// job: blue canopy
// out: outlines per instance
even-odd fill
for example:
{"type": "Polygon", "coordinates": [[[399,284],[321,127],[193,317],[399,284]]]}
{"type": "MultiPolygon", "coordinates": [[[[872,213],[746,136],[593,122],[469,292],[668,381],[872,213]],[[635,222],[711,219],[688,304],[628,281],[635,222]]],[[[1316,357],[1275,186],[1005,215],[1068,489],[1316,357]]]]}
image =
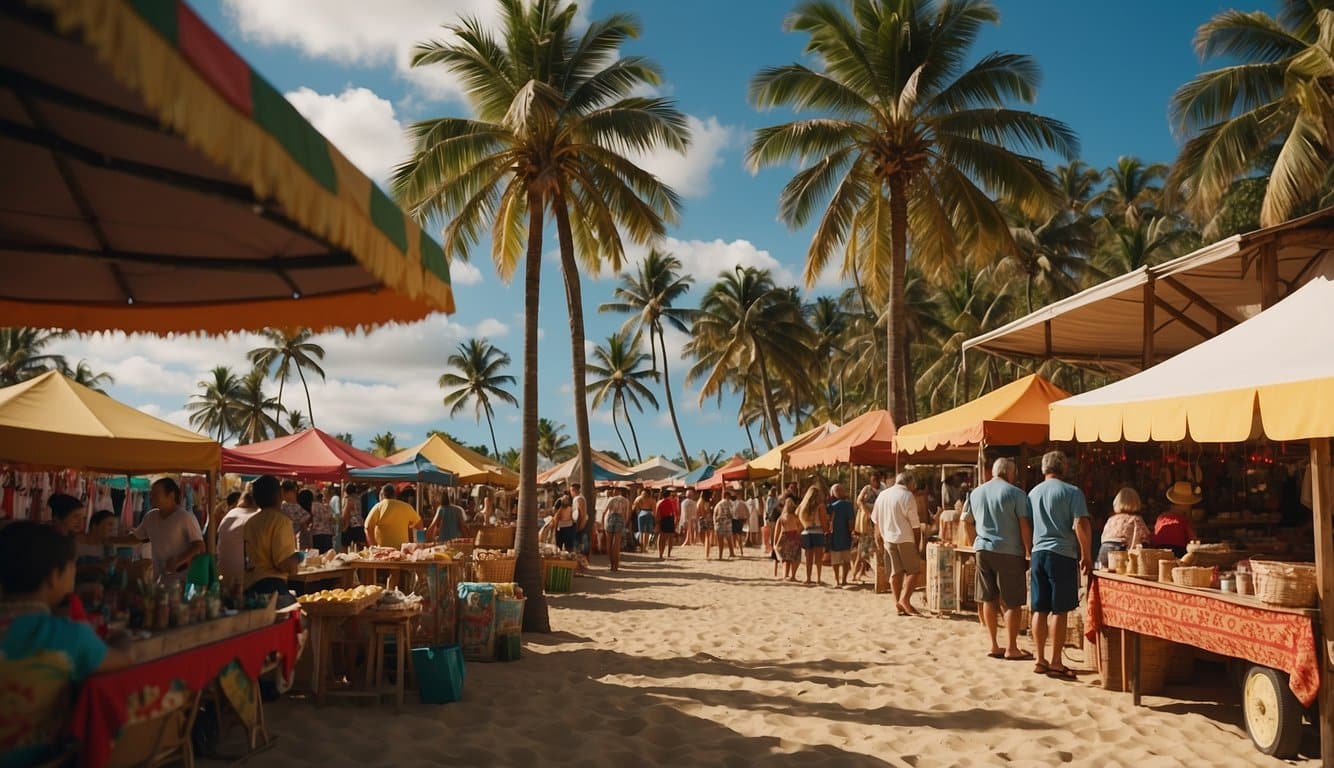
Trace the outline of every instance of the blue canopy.
{"type": "Polygon", "coordinates": [[[712,466],[702,466],[678,476],[672,480],[683,485],[693,485],[699,483],[712,477],[716,469],[712,466]]]}
{"type": "Polygon", "coordinates": [[[416,454],[411,457],[398,463],[369,468],[348,469],[348,475],[353,478],[379,480],[426,482],[441,485],[454,485],[455,479],[453,474],[439,468],[429,460],[420,454],[416,454]]]}

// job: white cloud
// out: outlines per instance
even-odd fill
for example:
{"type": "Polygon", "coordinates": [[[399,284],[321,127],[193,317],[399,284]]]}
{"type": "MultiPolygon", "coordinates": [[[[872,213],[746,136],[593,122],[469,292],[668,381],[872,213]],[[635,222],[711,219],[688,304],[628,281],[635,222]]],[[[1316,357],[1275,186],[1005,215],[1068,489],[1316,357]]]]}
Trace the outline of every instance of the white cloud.
{"type": "Polygon", "coordinates": [[[450,277],[452,285],[463,286],[472,286],[483,282],[483,275],[480,269],[470,262],[456,260],[450,262],[450,277]]]}
{"type": "Polygon", "coordinates": [[[367,88],[348,88],[339,94],[320,94],[306,86],[286,94],[287,99],[356,166],[374,180],[385,183],[394,167],[408,157],[411,147],[402,125],[396,117],[393,105],[367,88]]]}
{"type": "Polygon", "coordinates": [[[459,323],[442,314],[436,314],[420,322],[382,327],[369,333],[344,334],[340,332],[321,334],[314,339],[326,350],[325,372],[330,378],[366,382],[389,382],[420,378],[428,379],[433,387],[440,374],[444,372],[445,360],[459,342],[475,336],[485,338],[495,343],[508,333],[508,326],[493,318],[483,319],[474,326],[459,323]]]}
{"type": "MultiPolygon", "coordinates": [[[[800,275],[792,271],[769,252],[744,239],[728,241],[718,238],[711,240],[682,240],[672,237],[666,237],[657,246],[658,250],[673,255],[682,262],[681,274],[695,277],[696,290],[701,290],[715,282],[721,272],[730,271],[739,266],[770,270],[776,283],[781,286],[798,284],[800,275]]],[[[648,248],[641,246],[632,245],[627,248],[628,256],[624,271],[634,270],[636,261],[646,255],[648,248]]]]}
{"type": "Polygon", "coordinates": [[[684,198],[697,198],[705,196],[710,190],[710,171],[722,163],[722,152],[734,143],[739,133],[737,129],[721,124],[714,116],[702,120],[692,115],[686,115],[692,138],[691,144],[684,155],[662,147],[648,154],[632,153],[628,156],[668,185],[684,198]]]}

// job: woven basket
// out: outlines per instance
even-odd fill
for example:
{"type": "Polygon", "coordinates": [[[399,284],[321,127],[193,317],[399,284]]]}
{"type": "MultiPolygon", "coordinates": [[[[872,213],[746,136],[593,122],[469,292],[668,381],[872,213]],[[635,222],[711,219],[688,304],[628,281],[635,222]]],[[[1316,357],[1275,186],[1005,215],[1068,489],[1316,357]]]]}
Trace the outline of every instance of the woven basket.
{"type": "Polygon", "coordinates": [[[475,537],[475,547],[510,549],[514,547],[516,528],[512,526],[502,526],[498,527],[490,527],[479,529],[475,537]]]}
{"type": "Polygon", "coordinates": [[[1278,606],[1304,608],[1314,607],[1316,603],[1316,573],[1314,564],[1282,562],[1252,559],[1251,566],[1254,576],[1255,596],[1262,602],[1278,606]]]}
{"type": "Polygon", "coordinates": [[[489,560],[477,561],[473,563],[474,580],[478,582],[499,583],[513,583],[516,563],[516,558],[502,558],[489,560]]]}
{"type": "Polygon", "coordinates": [[[1169,549],[1140,549],[1135,560],[1138,575],[1156,580],[1159,576],[1158,561],[1165,559],[1175,559],[1175,553],[1169,549]]]}
{"type": "Polygon", "coordinates": [[[1211,587],[1215,571],[1214,567],[1179,566],[1172,570],[1172,582],[1178,585],[1193,587],[1211,587]]]}
{"type": "Polygon", "coordinates": [[[452,539],[444,544],[449,549],[458,551],[465,555],[471,554],[476,546],[474,539],[461,538],[456,539],[452,539]]]}

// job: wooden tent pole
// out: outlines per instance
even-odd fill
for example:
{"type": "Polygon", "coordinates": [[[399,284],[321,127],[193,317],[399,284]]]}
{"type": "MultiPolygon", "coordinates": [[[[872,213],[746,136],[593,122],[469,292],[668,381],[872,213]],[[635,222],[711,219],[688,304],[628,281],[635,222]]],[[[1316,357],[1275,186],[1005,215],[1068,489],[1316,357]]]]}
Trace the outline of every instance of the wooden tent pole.
{"type": "Polygon", "coordinates": [[[1324,765],[1334,765],[1334,684],[1330,681],[1334,670],[1334,592],[1334,526],[1334,488],[1329,486],[1331,461],[1330,438],[1317,438],[1310,441],[1312,497],[1317,584],[1319,599],[1321,634],[1319,705],[1322,761],[1324,765]]]}

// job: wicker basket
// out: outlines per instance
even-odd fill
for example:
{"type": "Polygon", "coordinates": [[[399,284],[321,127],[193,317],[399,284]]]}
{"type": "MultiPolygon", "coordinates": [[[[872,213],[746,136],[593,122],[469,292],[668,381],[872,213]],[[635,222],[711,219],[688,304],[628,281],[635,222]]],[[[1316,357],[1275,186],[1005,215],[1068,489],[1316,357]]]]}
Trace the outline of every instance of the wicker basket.
{"type": "Polygon", "coordinates": [[[1314,564],[1282,562],[1252,559],[1251,566],[1254,576],[1255,596],[1262,602],[1278,606],[1304,608],[1314,607],[1316,603],[1316,573],[1314,564]]]}
{"type": "Polygon", "coordinates": [[[446,547],[451,550],[455,550],[465,555],[470,555],[476,547],[474,539],[462,538],[452,539],[445,543],[446,547]]]}
{"type": "Polygon", "coordinates": [[[475,547],[507,549],[514,547],[516,528],[512,526],[484,527],[477,531],[475,538],[475,547]]]}
{"type": "Polygon", "coordinates": [[[1156,580],[1159,576],[1158,561],[1165,559],[1175,559],[1175,553],[1169,549],[1140,549],[1136,559],[1137,575],[1156,580]]]}
{"type": "Polygon", "coordinates": [[[1208,587],[1212,585],[1215,572],[1214,567],[1179,566],[1172,570],[1172,582],[1178,585],[1192,587],[1208,587]]]}
{"type": "Polygon", "coordinates": [[[474,580],[478,582],[501,583],[513,583],[516,563],[516,558],[501,558],[489,560],[477,561],[473,563],[474,580]]]}

